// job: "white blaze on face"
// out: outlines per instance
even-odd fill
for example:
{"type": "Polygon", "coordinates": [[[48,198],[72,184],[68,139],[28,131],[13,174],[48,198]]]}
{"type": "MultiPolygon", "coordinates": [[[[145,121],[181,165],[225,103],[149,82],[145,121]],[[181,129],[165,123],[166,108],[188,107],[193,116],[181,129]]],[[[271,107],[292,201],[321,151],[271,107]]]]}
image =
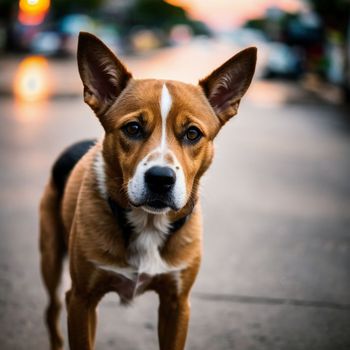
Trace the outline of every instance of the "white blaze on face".
{"type": "Polygon", "coordinates": [[[167,149],[166,138],[166,124],[167,118],[171,109],[172,103],[172,99],[170,94],[166,86],[166,84],[163,84],[160,103],[161,116],[162,120],[162,130],[160,148],[163,157],[167,149]]]}
{"type": "MultiPolygon", "coordinates": [[[[161,137],[158,146],[143,158],[138,164],[134,175],[129,182],[128,187],[128,194],[131,201],[135,204],[142,203],[147,193],[147,187],[145,183],[145,174],[147,170],[154,166],[166,166],[172,168],[176,174],[176,181],[171,194],[173,202],[177,209],[181,209],[186,203],[186,185],[184,173],[181,165],[178,161],[175,155],[168,146],[167,139],[167,119],[172,106],[172,98],[165,82],[162,87],[160,98],[161,130],[161,137]],[[169,155],[173,162],[167,163],[165,155],[169,155]]],[[[165,212],[169,209],[163,211],[165,212]]]]}

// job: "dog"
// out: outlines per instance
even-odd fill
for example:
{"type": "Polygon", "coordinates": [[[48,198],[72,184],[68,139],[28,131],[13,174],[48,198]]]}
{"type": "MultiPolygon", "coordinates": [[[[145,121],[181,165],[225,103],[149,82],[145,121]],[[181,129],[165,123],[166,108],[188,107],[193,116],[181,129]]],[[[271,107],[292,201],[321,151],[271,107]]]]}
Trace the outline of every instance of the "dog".
{"type": "Polygon", "coordinates": [[[169,80],[136,80],[118,58],[94,35],[82,32],[79,36],[77,57],[80,76],[84,87],[84,101],[91,107],[104,129],[104,138],[100,141],[88,140],[75,144],[64,151],[54,164],[40,204],[40,234],[41,272],[49,297],[49,304],[46,310],[46,321],[49,331],[51,350],[63,349],[63,341],[58,322],[61,305],[57,291],[60,281],[64,257],[68,251],[72,288],[66,293],[69,345],[72,350],[88,350],[94,348],[96,324],[96,308],[103,295],[112,291],[118,294],[122,303],[127,304],[145,291],[155,291],[159,297],[158,337],[160,350],[184,350],[190,314],[189,294],[200,266],[202,246],[201,212],[198,194],[199,181],[211,163],[213,156],[213,141],[223,125],[237,113],[239,105],[253,78],[256,63],[257,49],[253,47],[241,51],[195,85],[169,80]]]}

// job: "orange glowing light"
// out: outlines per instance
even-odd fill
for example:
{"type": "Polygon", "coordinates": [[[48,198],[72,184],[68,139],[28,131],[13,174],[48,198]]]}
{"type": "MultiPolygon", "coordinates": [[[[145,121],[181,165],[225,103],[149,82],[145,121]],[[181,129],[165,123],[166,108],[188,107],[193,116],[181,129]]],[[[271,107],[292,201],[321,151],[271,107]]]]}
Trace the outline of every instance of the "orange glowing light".
{"type": "Polygon", "coordinates": [[[45,17],[46,13],[42,13],[34,15],[30,14],[27,13],[21,10],[20,11],[18,15],[18,19],[22,24],[27,25],[38,25],[42,23],[45,17]]]}
{"type": "Polygon", "coordinates": [[[35,15],[40,13],[47,12],[50,6],[50,0],[20,0],[19,5],[20,9],[24,12],[29,13],[35,15]]]}
{"type": "Polygon", "coordinates": [[[27,25],[37,25],[42,23],[50,7],[50,0],[20,0],[19,5],[19,11],[18,18],[21,23],[27,25]]]}
{"type": "Polygon", "coordinates": [[[33,102],[47,99],[50,94],[50,85],[49,68],[48,61],[43,57],[36,56],[32,56],[25,59],[21,62],[16,73],[13,87],[15,96],[19,99],[23,101],[33,102]]]}

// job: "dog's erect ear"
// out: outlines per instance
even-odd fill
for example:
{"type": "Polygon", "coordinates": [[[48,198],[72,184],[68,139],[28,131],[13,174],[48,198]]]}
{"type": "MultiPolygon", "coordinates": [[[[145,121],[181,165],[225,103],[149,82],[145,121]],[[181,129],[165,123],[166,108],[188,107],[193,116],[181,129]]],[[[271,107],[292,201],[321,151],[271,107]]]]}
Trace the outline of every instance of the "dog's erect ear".
{"type": "Polygon", "coordinates": [[[241,99],[246,92],[252,80],[255,69],[257,54],[257,49],[254,47],[250,47],[240,52],[227,61],[221,66],[215,70],[207,77],[199,82],[222,125],[226,123],[230,118],[237,114],[238,107],[241,99]]]}
{"type": "Polygon", "coordinates": [[[98,116],[104,113],[107,109],[115,100],[125,87],[131,76],[125,67],[109,49],[105,44],[92,34],[81,32],[79,35],[77,59],[80,76],[84,86],[84,100],[94,111],[98,116]]]}

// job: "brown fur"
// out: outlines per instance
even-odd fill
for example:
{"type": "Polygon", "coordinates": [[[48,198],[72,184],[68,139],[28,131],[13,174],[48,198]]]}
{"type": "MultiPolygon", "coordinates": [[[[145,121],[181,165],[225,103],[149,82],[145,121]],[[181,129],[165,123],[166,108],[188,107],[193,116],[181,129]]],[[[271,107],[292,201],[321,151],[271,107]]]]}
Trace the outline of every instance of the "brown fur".
{"type": "MultiPolygon", "coordinates": [[[[78,58],[80,73],[84,84],[85,100],[94,110],[105,130],[104,142],[95,145],[77,164],[70,175],[61,200],[51,179],[47,184],[40,206],[41,231],[42,275],[50,297],[50,302],[47,312],[47,319],[52,349],[62,349],[62,338],[57,324],[60,305],[57,295],[57,288],[60,280],[65,244],[69,253],[72,287],[66,296],[70,348],[76,350],[93,349],[96,325],[96,307],[101,298],[109,291],[120,292],[124,282],[123,278],[118,274],[100,269],[93,262],[104,265],[128,266],[128,247],[106,201],[98,191],[94,161],[98,152],[102,152],[106,168],[106,186],[109,196],[124,208],[130,207],[126,187],[140,161],[156,146],[161,134],[161,120],[159,99],[164,81],[154,80],[134,80],[121,63],[99,40],[87,33],[80,36],[78,58]],[[129,121],[137,121],[144,125],[148,136],[143,142],[132,142],[120,129],[129,121]],[[101,93],[91,79],[94,74],[98,77],[105,74],[104,79],[111,79],[101,93]],[[97,53],[93,61],[95,69],[91,69],[91,53],[97,53]],[[106,69],[96,72],[99,61],[106,69]]],[[[221,109],[219,117],[215,106],[210,105],[210,89],[218,87],[214,84],[236,63],[232,58],[223,71],[216,71],[197,86],[171,81],[165,81],[172,98],[172,106],[167,119],[167,140],[169,147],[176,156],[184,171],[186,180],[187,204],[177,212],[170,210],[168,217],[172,221],[191,213],[185,225],[166,239],[160,253],[165,262],[173,266],[185,266],[179,273],[180,289],[172,273],[151,276],[141,291],[152,290],[158,293],[160,302],[158,331],[160,350],[180,350],[184,348],[189,318],[189,293],[196,277],[201,259],[201,216],[198,198],[198,186],[200,178],[210,165],[213,155],[213,141],[223,123],[221,109]],[[195,125],[203,132],[203,138],[197,143],[190,146],[182,144],[179,137],[189,125],[195,125]]],[[[239,58],[241,79],[245,55],[247,63],[245,85],[247,90],[254,71],[250,64],[256,51],[252,50],[239,58]]],[[[236,105],[243,95],[241,91],[237,94],[232,93],[231,101],[236,105]]],[[[168,154],[168,162],[173,161],[168,154]]]]}

